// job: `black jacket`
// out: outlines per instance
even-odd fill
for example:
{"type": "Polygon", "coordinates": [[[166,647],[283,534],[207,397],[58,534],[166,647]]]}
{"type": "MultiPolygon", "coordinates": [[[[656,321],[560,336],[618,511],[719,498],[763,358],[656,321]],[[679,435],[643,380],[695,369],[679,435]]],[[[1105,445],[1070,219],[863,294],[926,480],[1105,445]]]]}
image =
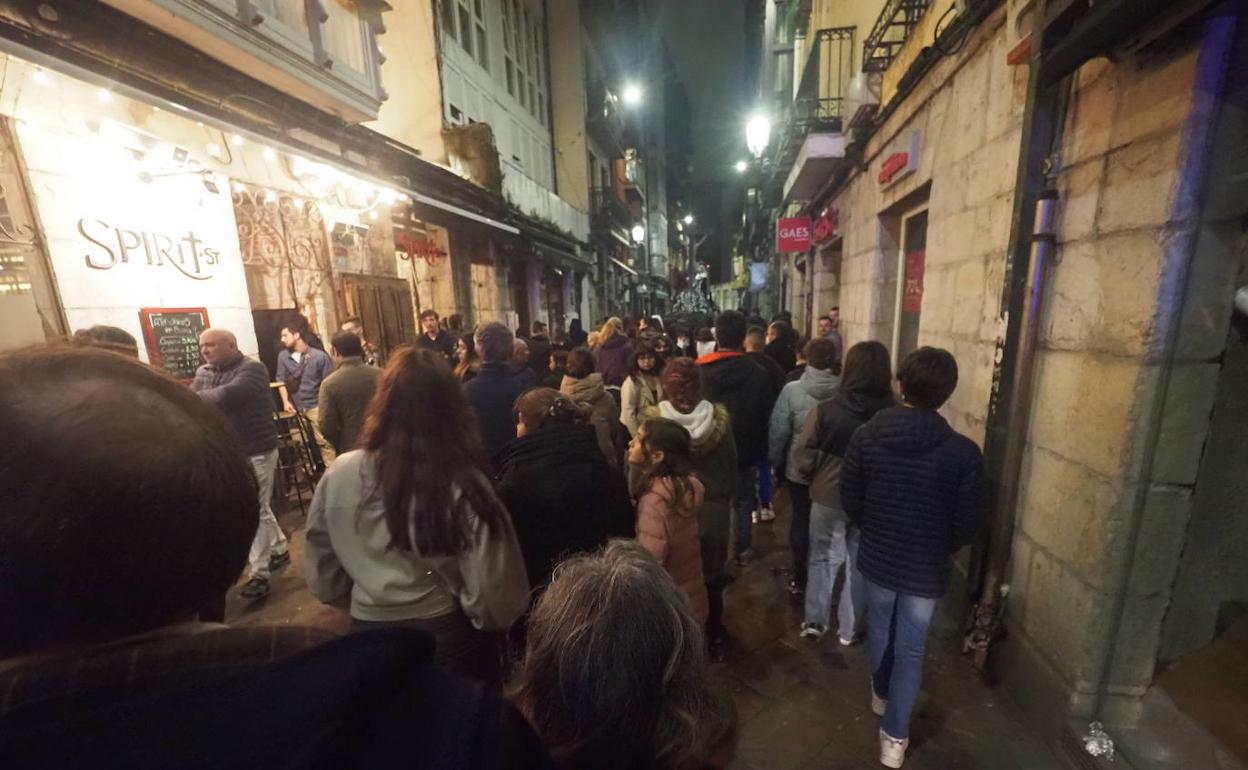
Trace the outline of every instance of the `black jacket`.
{"type": "Polygon", "coordinates": [[[763,352],[778,364],[786,376],[796,368],[796,354],[791,344],[786,339],[778,339],[768,342],[763,352]]]}
{"type": "Polygon", "coordinates": [[[549,362],[552,346],[550,339],[544,335],[533,335],[527,342],[530,352],[529,365],[539,379],[549,372],[549,362]]]}
{"type": "Polygon", "coordinates": [[[512,441],[499,453],[497,490],[511,515],[527,568],[530,584],[535,587],[547,585],[554,566],[566,555],[599,549],[612,537],[632,538],[635,534],[633,510],[623,476],[608,465],[599,448],[595,432],[588,424],[550,426],[512,441]]]}
{"type": "Polygon", "coordinates": [[[891,392],[871,393],[840,390],[830,399],[819,404],[802,430],[796,455],[798,473],[810,488],[811,499],[825,506],[841,508],[840,477],[843,470],[843,460],[852,436],[879,411],[896,405],[896,400],[891,392]]]}
{"type": "Polygon", "coordinates": [[[419,349],[433,350],[440,353],[450,361],[454,360],[456,347],[456,338],[446,330],[440,328],[435,339],[431,339],[421,330],[418,335],[416,345],[419,349]]]}
{"type": "Polygon", "coordinates": [[[765,370],[768,376],[777,399],[786,382],[786,371],[775,360],[765,353],[746,353],[746,357],[750,359],[765,370]]]}
{"type": "Polygon", "coordinates": [[[766,369],[751,357],[743,354],[713,353],[699,359],[703,378],[704,396],[707,400],[724,404],[731,417],[739,468],[753,467],[768,457],[768,434],[770,415],[778,394],[766,369]]]}
{"type": "Polygon", "coordinates": [[[488,457],[493,458],[505,444],[516,437],[516,419],[513,409],[516,399],[533,385],[536,376],[525,366],[518,375],[507,363],[483,363],[478,375],[464,385],[467,398],[477,416],[485,449],[488,457]]]}
{"type": "Polygon", "coordinates": [[[877,585],[900,593],[929,598],[940,598],[948,588],[951,553],[973,541],[980,525],[983,502],[983,456],[975,442],[953,430],[936,411],[896,407],[881,411],[853,435],[846,450],[840,483],[842,507],[860,529],[859,566],[864,576],[877,585]]]}
{"type": "Polygon", "coordinates": [[[433,665],[433,638],[415,630],[391,629],[352,634],[302,650],[324,634],[309,629],[285,626],[176,633],[40,660],[0,673],[0,691],[7,695],[0,707],[0,756],[9,768],[101,768],[207,770],[244,767],[287,768],[419,768],[451,770],[551,767],[537,738],[513,706],[481,684],[461,679],[433,665]]]}

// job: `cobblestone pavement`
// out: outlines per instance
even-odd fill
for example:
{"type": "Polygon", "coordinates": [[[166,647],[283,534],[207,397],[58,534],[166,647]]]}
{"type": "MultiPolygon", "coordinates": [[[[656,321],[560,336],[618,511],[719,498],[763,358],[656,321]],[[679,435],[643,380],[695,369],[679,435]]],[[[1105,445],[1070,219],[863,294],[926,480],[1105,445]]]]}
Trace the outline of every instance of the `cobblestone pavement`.
{"type": "MultiPolygon", "coordinates": [[[[754,526],[755,561],[738,576],[726,593],[726,616],[732,639],[727,662],[715,668],[735,697],[741,721],[740,746],[731,770],[864,770],[881,767],[876,761],[878,720],[869,711],[868,666],[866,647],[840,648],[833,633],[816,643],[797,638],[802,609],[783,590],[788,575],[787,516],[781,499],[776,522],[754,526]]],[[[1060,770],[1069,767],[1056,751],[1027,729],[1003,700],[971,671],[968,660],[957,654],[956,640],[933,640],[928,655],[923,691],[912,731],[912,745],[906,767],[910,770],[1060,770]]],[[[273,594],[257,603],[249,603],[232,594],[227,605],[228,621],[236,625],[288,623],[345,631],[350,621],[343,611],[323,605],[308,593],[301,574],[303,540],[302,517],[297,507],[280,519],[291,536],[292,564],[273,575],[273,594]]]]}

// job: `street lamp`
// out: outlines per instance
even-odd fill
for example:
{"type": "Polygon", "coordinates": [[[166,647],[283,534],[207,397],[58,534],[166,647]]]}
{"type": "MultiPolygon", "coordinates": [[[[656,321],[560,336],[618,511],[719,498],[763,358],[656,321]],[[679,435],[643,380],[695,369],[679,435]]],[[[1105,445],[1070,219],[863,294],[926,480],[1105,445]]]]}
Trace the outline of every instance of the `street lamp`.
{"type": "Polygon", "coordinates": [[[685,225],[691,225],[695,222],[693,214],[687,214],[683,217],[683,221],[685,225]]]}
{"type": "Polygon", "coordinates": [[[642,89],[636,83],[629,83],[624,86],[622,94],[624,101],[627,105],[634,106],[641,102],[643,94],[642,89]]]}
{"type": "Polygon", "coordinates": [[[746,128],[747,147],[755,158],[761,158],[769,143],[771,128],[770,119],[765,115],[760,113],[751,116],[747,123],[746,128]]]}
{"type": "Polygon", "coordinates": [[[737,173],[743,174],[748,170],[749,164],[744,160],[740,160],[735,163],[734,167],[737,173]]]}
{"type": "Polygon", "coordinates": [[[631,235],[634,242],[639,244],[643,242],[646,235],[646,231],[644,226],[640,224],[635,224],[631,230],[631,235]]]}

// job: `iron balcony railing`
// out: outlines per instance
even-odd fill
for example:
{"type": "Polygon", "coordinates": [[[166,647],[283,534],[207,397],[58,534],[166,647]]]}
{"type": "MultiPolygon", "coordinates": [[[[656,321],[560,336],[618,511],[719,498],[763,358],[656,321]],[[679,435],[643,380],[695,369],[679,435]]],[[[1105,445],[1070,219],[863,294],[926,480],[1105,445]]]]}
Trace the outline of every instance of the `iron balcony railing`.
{"type": "Polygon", "coordinates": [[[872,31],[864,43],[863,72],[884,72],[896,57],[902,47],[931,4],[931,0],[888,0],[872,31]]]}
{"type": "Polygon", "coordinates": [[[591,221],[593,229],[605,232],[617,228],[625,233],[629,231],[632,221],[631,213],[628,207],[619,197],[613,188],[593,188],[592,193],[592,203],[593,209],[591,221]]]}
{"type": "Polygon", "coordinates": [[[800,150],[805,137],[812,133],[839,132],[843,129],[844,103],[854,73],[855,27],[824,28],[815,34],[809,56],[804,66],[795,99],[786,109],[776,145],[773,166],[777,180],[781,182],[788,174],[800,150]]]}

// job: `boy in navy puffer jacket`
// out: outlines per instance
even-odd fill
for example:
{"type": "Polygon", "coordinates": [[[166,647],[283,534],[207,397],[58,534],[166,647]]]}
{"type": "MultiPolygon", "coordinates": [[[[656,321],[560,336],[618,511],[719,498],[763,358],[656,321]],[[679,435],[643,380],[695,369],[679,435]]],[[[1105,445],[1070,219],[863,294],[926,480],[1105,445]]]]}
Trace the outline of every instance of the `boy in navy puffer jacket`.
{"type": "Polygon", "coordinates": [[[860,529],[859,568],[866,581],[870,650],[873,674],[872,707],[883,718],[880,735],[882,765],[900,769],[907,749],[910,717],[920,688],[927,633],[937,600],[947,591],[952,553],[973,541],[979,526],[983,502],[983,456],[975,442],[953,430],[936,410],[949,399],[957,385],[958,369],[954,357],[946,350],[924,347],[908,355],[897,372],[905,405],[883,410],[855,433],[848,446],[840,479],[843,509],[860,529]]]}

